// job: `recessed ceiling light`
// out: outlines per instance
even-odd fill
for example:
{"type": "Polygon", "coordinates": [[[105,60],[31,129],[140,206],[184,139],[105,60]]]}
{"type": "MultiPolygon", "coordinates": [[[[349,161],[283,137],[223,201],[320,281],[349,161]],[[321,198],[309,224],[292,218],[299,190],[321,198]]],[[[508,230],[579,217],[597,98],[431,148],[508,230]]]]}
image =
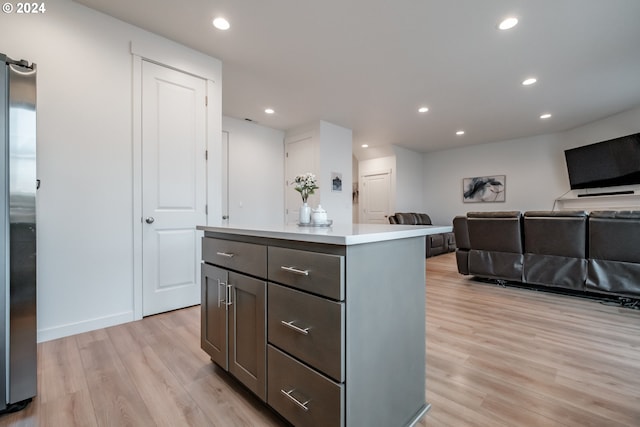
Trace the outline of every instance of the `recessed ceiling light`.
{"type": "Polygon", "coordinates": [[[429,108],[427,107],[420,107],[418,110],[419,113],[425,113],[429,111],[429,108]]]}
{"type": "Polygon", "coordinates": [[[361,147],[363,148],[367,148],[370,146],[367,144],[362,144],[361,147]]]}
{"type": "Polygon", "coordinates": [[[549,113],[545,113],[541,115],[540,114],[540,119],[547,119],[551,117],[552,115],[549,113]]]}
{"type": "Polygon", "coordinates": [[[460,130],[456,132],[456,135],[464,135],[465,133],[465,131],[464,130],[460,130]]]}
{"type": "Polygon", "coordinates": [[[218,17],[213,20],[213,26],[218,29],[221,30],[227,30],[230,28],[230,24],[226,19],[221,17],[218,17]]]}
{"type": "Polygon", "coordinates": [[[530,78],[528,78],[523,81],[522,80],[522,85],[526,86],[531,85],[537,82],[537,79],[532,77],[530,78]]]}
{"type": "Polygon", "coordinates": [[[268,108],[264,110],[266,114],[274,114],[275,112],[276,111],[271,108],[268,108]]]}
{"type": "Polygon", "coordinates": [[[497,27],[501,30],[505,30],[510,29],[516,26],[519,20],[515,17],[509,17],[500,22],[499,26],[497,27]]]}

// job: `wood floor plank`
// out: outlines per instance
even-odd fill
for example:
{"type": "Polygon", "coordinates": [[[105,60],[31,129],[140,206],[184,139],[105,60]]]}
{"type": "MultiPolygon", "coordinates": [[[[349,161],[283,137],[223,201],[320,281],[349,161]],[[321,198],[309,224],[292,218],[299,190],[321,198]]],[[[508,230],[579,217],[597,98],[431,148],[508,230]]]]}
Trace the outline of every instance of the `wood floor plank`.
{"type": "Polygon", "coordinates": [[[214,374],[201,379],[188,386],[189,392],[212,422],[211,426],[222,427],[230,426],[247,427],[286,427],[287,424],[270,411],[261,401],[219,368],[212,365],[210,369],[214,374]]]}
{"type": "Polygon", "coordinates": [[[131,352],[122,360],[139,393],[150,413],[155,425],[170,427],[174,426],[205,425],[210,424],[210,420],[205,415],[168,368],[150,346],[143,348],[141,352],[131,352]]]}
{"type": "Polygon", "coordinates": [[[114,348],[110,340],[106,339],[87,342],[81,350],[82,363],[86,375],[96,419],[99,426],[153,426],[152,417],[149,410],[114,348]]]}
{"type": "Polygon", "coordinates": [[[208,375],[208,358],[205,353],[201,350],[199,341],[190,343],[188,346],[182,345],[173,333],[165,328],[159,318],[151,316],[146,323],[148,332],[146,336],[147,342],[162,359],[167,367],[179,380],[183,384],[188,384],[201,378],[208,375]]]}
{"type": "Polygon", "coordinates": [[[88,390],[85,373],[77,367],[82,365],[79,349],[75,337],[69,337],[68,339],[45,342],[40,345],[39,353],[48,357],[40,357],[40,366],[38,379],[39,383],[39,401],[43,403],[58,399],[61,395],[72,394],[88,390]]]}
{"type": "Polygon", "coordinates": [[[60,395],[57,399],[51,399],[46,402],[41,404],[39,411],[42,414],[40,418],[40,425],[75,427],[97,427],[98,423],[89,391],[86,389],[60,395]]]}
{"type": "MultiPolygon", "coordinates": [[[[639,427],[640,421],[640,312],[591,299],[579,298],[515,287],[505,287],[474,280],[457,273],[454,253],[428,258],[426,265],[426,397],[433,407],[417,425],[423,427],[582,427],[586,426],[639,427]]],[[[38,395],[26,409],[18,413],[0,416],[0,427],[74,426],[106,426],[283,427],[287,424],[258,399],[221,369],[215,366],[200,348],[200,308],[198,306],[145,318],[140,321],[38,344],[38,395]]]]}

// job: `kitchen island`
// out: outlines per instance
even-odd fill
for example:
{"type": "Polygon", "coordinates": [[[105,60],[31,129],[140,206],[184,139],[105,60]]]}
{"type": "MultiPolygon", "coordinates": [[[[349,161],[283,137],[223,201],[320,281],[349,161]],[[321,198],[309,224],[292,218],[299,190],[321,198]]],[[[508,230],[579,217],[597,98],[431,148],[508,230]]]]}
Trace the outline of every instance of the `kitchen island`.
{"type": "Polygon", "coordinates": [[[202,347],[218,365],[225,369],[294,426],[411,426],[430,409],[425,397],[425,235],[450,231],[452,227],[355,224],[329,227],[300,227],[293,225],[242,227],[197,227],[205,232],[202,244],[202,347]]]}

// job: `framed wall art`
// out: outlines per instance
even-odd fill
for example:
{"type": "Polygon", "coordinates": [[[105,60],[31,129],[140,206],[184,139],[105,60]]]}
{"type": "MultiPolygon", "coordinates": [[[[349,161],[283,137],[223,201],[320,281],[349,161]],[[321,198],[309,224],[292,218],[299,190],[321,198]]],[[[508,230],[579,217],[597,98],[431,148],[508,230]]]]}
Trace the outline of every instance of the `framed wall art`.
{"type": "Polygon", "coordinates": [[[496,175],[492,176],[488,176],[467,178],[463,178],[463,203],[469,203],[494,202],[505,202],[506,192],[506,175],[496,175]]]}
{"type": "Polygon", "coordinates": [[[332,172],[331,175],[331,191],[336,192],[341,192],[342,190],[342,183],[343,185],[342,177],[342,173],[336,172],[332,172]]]}

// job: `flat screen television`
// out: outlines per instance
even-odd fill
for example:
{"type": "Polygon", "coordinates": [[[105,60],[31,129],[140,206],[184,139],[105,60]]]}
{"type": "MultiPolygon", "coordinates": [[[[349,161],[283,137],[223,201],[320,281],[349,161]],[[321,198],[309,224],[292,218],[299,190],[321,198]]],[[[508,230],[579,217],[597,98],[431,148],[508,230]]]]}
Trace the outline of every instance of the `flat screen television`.
{"type": "Polygon", "coordinates": [[[572,149],[565,150],[565,156],[571,189],[579,189],[640,184],[640,133],[630,135],[572,149]]]}

